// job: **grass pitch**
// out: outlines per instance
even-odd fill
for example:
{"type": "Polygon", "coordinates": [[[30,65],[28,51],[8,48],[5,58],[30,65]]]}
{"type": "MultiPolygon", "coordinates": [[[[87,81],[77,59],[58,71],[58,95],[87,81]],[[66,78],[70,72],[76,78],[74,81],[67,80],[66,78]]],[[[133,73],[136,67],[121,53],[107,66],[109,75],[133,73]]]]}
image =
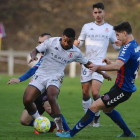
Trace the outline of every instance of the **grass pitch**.
{"type": "MultiPolygon", "coordinates": [[[[5,75],[1,75],[0,78],[0,140],[53,140],[58,139],[56,140],[63,139],[55,137],[55,133],[48,133],[39,135],[35,135],[32,127],[22,126],[20,123],[20,117],[24,107],[22,101],[24,91],[28,84],[29,80],[18,84],[11,85],[7,85],[8,79],[12,78],[5,75]]],[[[72,79],[68,77],[65,77],[62,85],[60,93],[58,99],[61,109],[62,114],[64,115],[67,121],[70,128],[74,126],[84,114],[82,106],[82,92],[80,82],[80,78],[78,77],[72,79]]],[[[101,111],[101,125],[99,128],[87,127],[81,131],[71,139],[79,140],[122,140],[127,138],[116,138],[117,135],[122,134],[122,130],[113,122],[101,111]]],[[[137,136],[136,140],[140,140],[140,107],[139,109],[140,104],[139,99],[140,101],[140,79],[137,79],[136,82],[137,87],[137,91],[133,94],[129,100],[115,108],[119,111],[129,127],[137,136]]],[[[107,92],[114,83],[115,79],[110,83],[105,79],[100,92],[101,95],[107,92]]],[[[49,117],[47,113],[44,113],[44,116],[48,117],[50,120],[54,120],[49,117]]],[[[65,140],[69,139],[71,138],[63,138],[65,140]]]]}

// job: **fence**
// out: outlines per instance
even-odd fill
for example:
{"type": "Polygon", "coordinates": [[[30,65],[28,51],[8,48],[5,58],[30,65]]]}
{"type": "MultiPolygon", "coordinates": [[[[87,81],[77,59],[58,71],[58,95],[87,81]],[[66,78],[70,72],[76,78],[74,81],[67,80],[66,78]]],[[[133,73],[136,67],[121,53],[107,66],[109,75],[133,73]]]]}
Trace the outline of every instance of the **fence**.
{"type": "MultiPolygon", "coordinates": [[[[14,73],[14,63],[21,65],[27,65],[27,64],[29,60],[30,56],[29,57],[30,52],[26,51],[15,51],[11,49],[4,51],[3,49],[0,54],[1,58],[0,56],[0,61],[3,61],[8,63],[8,73],[11,77],[14,73]],[[13,57],[26,57],[27,61],[16,59],[13,57]]],[[[76,76],[76,62],[72,62],[70,65],[69,70],[69,76],[73,78],[74,77],[76,76]]],[[[107,53],[107,57],[110,59],[116,59],[118,55],[118,52],[113,53],[115,52],[111,53],[107,53]]],[[[32,63],[28,66],[32,66],[31,67],[36,63],[32,63]]]]}

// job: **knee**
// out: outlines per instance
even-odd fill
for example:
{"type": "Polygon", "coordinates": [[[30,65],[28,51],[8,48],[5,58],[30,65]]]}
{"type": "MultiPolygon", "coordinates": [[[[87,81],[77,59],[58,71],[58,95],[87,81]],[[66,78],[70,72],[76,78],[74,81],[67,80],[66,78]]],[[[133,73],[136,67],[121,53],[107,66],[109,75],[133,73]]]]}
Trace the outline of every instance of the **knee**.
{"type": "Polygon", "coordinates": [[[94,103],[88,108],[91,110],[95,113],[97,113],[99,110],[97,104],[94,104],[94,103]]]}
{"type": "Polygon", "coordinates": [[[93,100],[94,99],[98,99],[99,97],[99,92],[97,91],[92,91],[93,100]]]}
{"type": "Polygon", "coordinates": [[[25,126],[26,126],[30,125],[26,122],[27,121],[21,118],[20,123],[25,126]]]}
{"type": "Polygon", "coordinates": [[[48,96],[48,100],[51,105],[53,103],[56,102],[57,98],[57,95],[51,94],[53,95],[49,94],[51,95],[46,95],[48,96]]]}
{"type": "Polygon", "coordinates": [[[83,93],[83,98],[87,98],[91,95],[90,94],[88,90],[84,90],[82,91],[83,93]]]}
{"type": "Polygon", "coordinates": [[[25,96],[23,98],[23,103],[24,105],[28,105],[28,104],[32,103],[32,100],[29,98],[25,96]]]}

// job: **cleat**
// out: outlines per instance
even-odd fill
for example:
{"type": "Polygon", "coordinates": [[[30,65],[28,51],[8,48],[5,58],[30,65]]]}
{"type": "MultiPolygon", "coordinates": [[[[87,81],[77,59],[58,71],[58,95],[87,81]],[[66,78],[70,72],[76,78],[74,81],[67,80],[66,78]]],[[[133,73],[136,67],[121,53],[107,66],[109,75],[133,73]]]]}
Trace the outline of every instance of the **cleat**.
{"type": "Polygon", "coordinates": [[[57,137],[59,136],[57,135],[58,133],[62,133],[64,131],[62,130],[57,130],[56,136],[57,137]]]}
{"type": "Polygon", "coordinates": [[[49,131],[48,132],[48,133],[52,133],[56,127],[56,125],[52,126],[54,127],[51,127],[49,131]]]}
{"type": "Polygon", "coordinates": [[[100,125],[100,114],[99,116],[95,116],[93,120],[93,127],[99,127],[100,125]]]}
{"type": "Polygon", "coordinates": [[[116,136],[118,137],[136,137],[136,134],[132,132],[131,133],[130,135],[125,135],[124,133],[121,135],[116,136]]]}
{"type": "Polygon", "coordinates": [[[62,133],[58,132],[60,133],[57,132],[56,135],[59,137],[71,137],[70,132],[70,131],[66,132],[60,132],[62,133]]]}
{"type": "Polygon", "coordinates": [[[35,129],[34,128],[34,133],[37,135],[41,134],[35,129]]]}

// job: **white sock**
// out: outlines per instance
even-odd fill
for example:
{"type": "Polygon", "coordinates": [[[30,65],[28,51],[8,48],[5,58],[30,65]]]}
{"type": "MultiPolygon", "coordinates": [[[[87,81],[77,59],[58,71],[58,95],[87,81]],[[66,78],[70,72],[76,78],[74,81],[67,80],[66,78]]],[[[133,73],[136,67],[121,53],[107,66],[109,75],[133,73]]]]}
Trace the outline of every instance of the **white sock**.
{"type": "Polygon", "coordinates": [[[58,117],[54,119],[55,125],[56,123],[57,130],[63,130],[63,126],[61,117],[58,117]]]}
{"type": "Polygon", "coordinates": [[[40,113],[39,115],[38,110],[36,110],[36,113],[32,115],[31,116],[35,119],[39,117],[40,117],[40,113]]]}
{"type": "Polygon", "coordinates": [[[82,101],[83,107],[83,108],[85,112],[86,113],[88,109],[91,104],[91,97],[89,100],[85,101],[84,100],[82,101]]]}

